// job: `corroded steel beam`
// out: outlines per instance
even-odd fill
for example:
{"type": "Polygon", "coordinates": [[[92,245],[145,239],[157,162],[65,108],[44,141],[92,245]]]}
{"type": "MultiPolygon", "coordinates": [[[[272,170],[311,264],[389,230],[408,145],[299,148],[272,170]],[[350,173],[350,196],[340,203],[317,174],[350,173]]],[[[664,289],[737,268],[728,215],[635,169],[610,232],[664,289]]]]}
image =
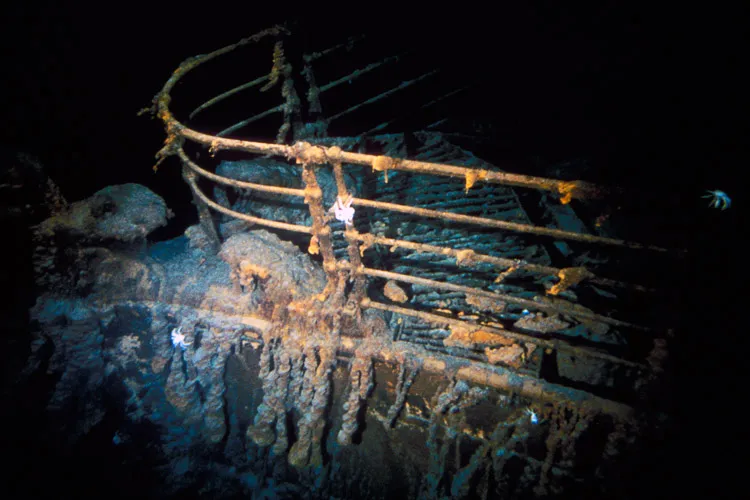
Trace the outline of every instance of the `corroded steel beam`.
{"type": "Polygon", "coordinates": [[[278,229],[308,234],[312,234],[312,227],[281,222],[260,218],[237,212],[218,204],[206,196],[200,189],[194,179],[187,179],[187,181],[194,194],[204,203],[211,208],[221,213],[244,221],[263,226],[278,229]]]}
{"type": "Polygon", "coordinates": [[[281,104],[266,110],[234,124],[224,129],[217,133],[217,137],[223,137],[252,123],[275,113],[282,113],[286,104],[281,104]]]}
{"type": "MultiPolygon", "coordinates": [[[[558,313],[582,319],[604,323],[620,327],[647,332],[652,330],[649,328],[601,315],[579,311],[573,311],[550,304],[545,304],[509,295],[482,290],[466,286],[449,283],[387,271],[365,267],[361,267],[356,271],[366,275],[385,279],[405,282],[433,288],[458,292],[516,304],[531,309],[554,313],[558,313]]],[[[349,270],[352,266],[346,262],[339,262],[338,267],[349,270]]]]}
{"type": "Polygon", "coordinates": [[[349,82],[364,75],[369,72],[374,70],[383,65],[398,61],[403,54],[390,56],[383,59],[377,62],[368,64],[368,65],[360,69],[354,71],[336,80],[330,82],[324,85],[320,86],[319,91],[322,93],[338,86],[349,82]]]}
{"type": "MultiPolygon", "coordinates": [[[[428,72],[414,79],[403,82],[395,87],[363,101],[326,119],[327,122],[330,122],[354,111],[362,107],[379,101],[397,92],[413,85],[437,73],[436,69],[435,71],[428,72]]],[[[325,88],[321,88],[322,91],[325,88]]]]}
{"type": "MultiPolygon", "coordinates": [[[[378,360],[389,363],[396,363],[405,358],[411,357],[422,362],[421,369],[443,375],[452,374],[458,379],[508,392],[512,392],[529,399],[551,403],[570,402],[623,419],[629,419],[633,413],[633,409],[627,405],[599,397],[587,392],[558,385],[530,376],[521,374],[501,367],[475,361],[456,358],[426,351],[425,349],[403,341],[394,341],[374,350],[374,355],[378,360]]],[[[367,340],[342,336],[339,351],[353,356],[367,340]]]]}
{"type": "Polygon", "coordinates": [[[305,184],[305,191],[306,195],[304,201],[308,205],[312,220],[312,228],[313,240],[317,240],[317,245],[320,253],[323,259],[323,267],[327,277],[326,296],[333,291],[338,283],[342,278],[337,271],[336,260],[331,239],[331,228],[327,223],[325,217],[325,209],[322,204],[322,192],[316,178],[315,170],[312,164],[307,163],[303,165],[302,177],[305,184]]]}
{"type": "Polygon", "coordinates": [[[326,49],[320,51],[307,54],[303,54],[303,58],[306,63],[312,62],[328,55],[336,51],[343,49],[349,50],[354,44],[361,41],[367,37],[365,35],[359,34],[359,35],[350,37],[346,42],[340,43],[326,49]]]}
{"type": "MultiPolygon", "coordinates": [[[[388,246],[392,249],[403,248],[423,253],[430,253],[460,257],[461,250],[445,247],[378,236],[371,234],[363,234],[357,233],[356,239],[368,246],[375,244],[388,246]]],[[[553,276],[557,276],[561,269],[558,268],[498,257],[477,253],[472,253],[471,261],[486,262],[501,267],[516,267],[521,270],[553,276]]],[[[585,281],[597,284],[643,291],[653,292],[654,290],[642,286],[604,278],[593,275],[585,281]]]]}
{"type": "MultiPolygon", "coordinates": [[[[360,300],[365,296],[367,283],[365,277],[357,271],[362,265],[357,236],[360,235],[351,223],[346,223],[344,235],[347,241],[347,251],[350,262],[353,266],[353,270],[354,285],[351,299],[355,304],[359,304],[360,300]]],[[[333,171],[336,183],[338,200],[348,200],[350,195],[347,189],[342,166],[340,162],[333,162],[333,171]]]]}
{"type": "Polygon", "coordinates": [[[264,75],[262,76],[226,91],[212,98],[200,105],[189,114],[189,120],[202,111],[212,106],[233,95],[242,91],[259,85],[269,79],[269,75],[264,75]]]}
{"type": "Polygon", "coordinates": [[[361,301],[361,307],[376,309],[418,318],[431,324],[448,324],[471,330],[481,329],[519,342],[530,343],[537,345],[543,348],[548,348],[580,356],[587,356],[634,368],[645,370],[650,369],[646,365],[617,357],[601,351],[584,347],[575,346],[563,340],[548,340],[487,325],[478,324],[421,311],[385,304],[366,298],[361,301]]]}
{"type": "Polygon", "coordinates": [[[646,249],[661,252],[667,251],[666,249],[656,246],[616,239],[566,231],[482,217],[472,216],[443,211],[422,208],[385,202],[381,202],[358,198],[354,198],[352,205],[392,211],[425,217],[478,225],[522,233],[553,237],[559,239],[563,239],[625,247],[633,249],[646,249]]]}
{"type": "Polygon", "coordinates": [[[215,255],[221,250],[221,242],[214,221],[206,204],[201,202],[198,187],[195,181],[196,173],[183,164],[182,172],[183,178],[189,186],[193,197],[193,201],[196,206],[199,216],[199,223],[210,244],[211,250],[215,255]]]}
{"type": "Polygon", "coordinates": [[[186,154],[182,148],[179,147],[178,154],[183,163],[196,173],[204,177],[219,183],[237,188],[254,190],[268,193],[301,197],[305,197],[305,190],[301,189],[287,188],[260,184],[241,181],[217,175],[202,168],[192,161],[186,154]]]}
{"type": "MultiPolygon", "coordinates": [[[[426,109],[465,90],[469,88],[469,86],[465,86],[460,88],[454,89],[447,93],[419,107],[419,109],[422,110],[426,109]]],[[[395,119],[380,123],[368,130],[357,135],[357,137],[362,138],[383,130],[390,126],[399,120],[401,118],[395,118],[395,119]]],[[[426,128],[426,130],[430,128],[429,124],[426,128]]]]}

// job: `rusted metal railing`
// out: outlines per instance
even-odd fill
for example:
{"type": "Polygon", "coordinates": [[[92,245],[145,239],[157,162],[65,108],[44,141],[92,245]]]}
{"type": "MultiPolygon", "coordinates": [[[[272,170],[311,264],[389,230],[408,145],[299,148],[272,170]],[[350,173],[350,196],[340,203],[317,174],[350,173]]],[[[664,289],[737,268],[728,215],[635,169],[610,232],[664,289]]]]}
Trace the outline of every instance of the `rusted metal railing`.
{"type": "MultiPolygon", "coordinates": [[[[357,231],[353,224],[345,223],[348,261],[337,262],[332,241],[333,235],[315,171],[323,165],[332,165],[339,200],[348,200],[350,196],[344,181],[343,169],[348,165],[365,165],[387,176],[390,170],[464,179],[467,191],[478,182],[549,191],[560,195],[562,203],[606,195],[606,190],[589,183],[578,181],[571,182],[532,176],[344,151],[335,146],[327,147],[298,142],[292,145],[251,141],[209,135],[188,127],[175,118],[169,108],[171,91],[182,77],[197,66],[246,44],[286,33],[282,28],[275,27],[208,54],[188,59],[180,65],[154,99],[152,110],[164,123],[167,134],[164,148],[157,153],[157,166],[169,155],[179,156],[183,166],[183,175],[199,207],[201,223],[209,236],[219,241],[206,207],[231,217],[266,227],[311,235],[309,252],[320,253],[328,281],[324,297],[330,296],[332,291],[343,289],[342,282],[348,277],[355,282],[347,301],[356,307],[377,309],[414,317],[436,324],[448,324],[472,329],[481,328],[514,341],[530,343],[540,347],[603,360],[642,370],[649,370],[647,365],[618,357],[603,351],[574,345],[564,340],[543,338],[506,329],[377,302],[366,297],[367,277],[397,281],[515,304],[531,310],[562,314],[579,319],[642,332],[650,330],[645,327],[606,316],[479,289],[366,267],[361,258],[365,248],[375,245],[407,249],[417,252],[453,256],[460,266],[480,262],[497,266],[500,273],[518,270],[558,276],[563,281],[563,269],[486,255],[472,251],[382,237],[357,231]],[[212,155],[220,151],[243,152],[284,157],[299,164],[305,189],[296,189],[245,182],[220,176],[201,167],[189,158],[183,147],[186,140],[208,148],[212,155]],[[312,226],[297,225],[243,214],[210,199],[198,186],[197,176],[231,187],[304,198],[312,217],[312,226]]],[[[351,197],[352,206],[408,214],[416,216],[546,237],[664,253],[667,249],[652,245],[488,218],[351,197]]],[[[645,287],[607,279],[586,271],[571,287],[581,281],[648,292],[645,287]]],[[[217,96],[197,108],[191,116],[224,99],[275,77],[258,78],[217,96]]],[[[466,377],[495,385],[487,376],[471,375],[482,370],[466,365],[466,377]]],[[[285,110],[284,103],[263,113],[285,110]]],[[[237,129],[237,123],[219,135],[237,129]]]]}

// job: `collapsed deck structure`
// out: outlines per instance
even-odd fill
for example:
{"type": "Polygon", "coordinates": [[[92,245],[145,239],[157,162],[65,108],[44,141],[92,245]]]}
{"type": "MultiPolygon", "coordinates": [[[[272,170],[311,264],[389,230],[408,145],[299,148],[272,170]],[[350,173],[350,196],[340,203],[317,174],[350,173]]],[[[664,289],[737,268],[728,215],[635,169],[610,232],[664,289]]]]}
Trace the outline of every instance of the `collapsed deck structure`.
{"type": "MultiPolygon", "coordinates": [[[[574,205],[608,198],[610,191],[590,183],[513,174],[483,160],[445,134],[439,106],[462,94],[465,84],[411,63],[409,52],[357,61],[361,38],[295,55],[293,35],[276,26],[221,49],[183,62],[156,96],[149,111],[164,123],[167,137],[155,169],[170,169],[167,158],[178,157],[201,221],[186,232],[186,244],[162,242],[144,251],[139,242],[167,216],[163,202],[134,186],[106,190],[39,225],[37,261],[53,291],[77,290],[76,305],[50,307],[58,298],[38,302],[35,315],[46,334],[71,347],[77,322],[101,331],[99,369],[120,374],[131,416],[169,429],[169,453],[193,448],[187,436],[223,450],[240,490],[260,494],[270,488],[300,497],[382,497],[397,487],[418,498],[524,496],[611,490],[623,476],[615,470],[634,458],[635,443],[665,417],[661,405],[670,328],[658,283],[636,283],[606,275],[609,263],[673,258],[670,249],[607,235],[589,205],[579,214],[574,205]],[[229,57],[270,62],[258,75],[191,107],[183,102],[192,77],[205,80],[210,65],[229,57]],[[116,213],[130,215],[127,235],[111,229],[116,213]],[[62,238],[77,250],[63,263],[57,250],[62,238]],[[124,210],[145,200],[150,210],[124,210]]],[[[58,389],[59,404],[81,374],[73,367],[58,389]]],[[[77,361],[78,368],[92,363],[88,356],[77,361]]]]}

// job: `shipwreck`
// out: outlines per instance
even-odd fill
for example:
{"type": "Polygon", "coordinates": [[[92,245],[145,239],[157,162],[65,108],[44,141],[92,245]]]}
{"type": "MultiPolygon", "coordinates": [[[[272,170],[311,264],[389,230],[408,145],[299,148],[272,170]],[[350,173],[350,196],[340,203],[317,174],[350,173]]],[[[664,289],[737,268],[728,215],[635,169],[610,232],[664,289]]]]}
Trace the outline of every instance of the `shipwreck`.
{"type": "Polygon", "coordinates": [[[412,53],[376,54],[362,37],[311,50],[295,48],[294,35],[276,26],[215,51],[184,60],[143,113],[163,122],[166,138],[154,168],[190,189],[199,220],[179,238],[151,243],[147,236],[172,216],[162,197],[137,184],[106,187],[87,200],[67,204],[59,194],[51,216],[35,228],[35,272],[43,292],[32,311],[36,335],[27,375],[41,368],[59,374],[48,409],[77,414],[66,433],[74,439],[100,423],[113,403],[123,415],[112,445],[139,450],[148,427],[150,449],[161,456],[167,495],[190,491],[207,495],[264,498],[384,498],[399,490],[407,498],[522,498],[611,493],[637,468],[639,445],[670,419],[663,398],[669,383],[668,347],[673,333],[669,290],[657,277],[641,282],[643,265],[673,265],[675,250],[621,235],[606,222],[606,205],[616,191],[584,181],[523,175],[495,166],[445,131],[441,105],[470,91],[470,81],[442,76],[412,53]],[[249,76],[202,96],[190,90],[191,82],[205,81],[218,64],[244,68],[249,76]]]}

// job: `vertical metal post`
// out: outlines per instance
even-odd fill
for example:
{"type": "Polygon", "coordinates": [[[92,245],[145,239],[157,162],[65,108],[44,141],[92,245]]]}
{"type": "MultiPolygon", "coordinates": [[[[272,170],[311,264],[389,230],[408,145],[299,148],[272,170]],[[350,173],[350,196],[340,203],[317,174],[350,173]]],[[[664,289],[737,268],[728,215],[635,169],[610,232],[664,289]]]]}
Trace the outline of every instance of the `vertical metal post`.
{"type": "Polygon", "coordinates": [[[331,238],[331,231],[330,227],[325,220],[325,210],[322,204],[322,191],[318,184],[312,163],[305,163],[303,166],[302,176],[305,184],[305,196],[304,201],[308,205],[313,222],[312,227],[313,238],[317,238],[318,244],[323,261],[324,270],[327,276],[327,284],[323,294],[326,299],[336,287],[339,278],[331,238]]]}
{"type": "Polygon", "coordinates": [[[200,199],[197,195],[194,188],[197,176],[188,166],[183,164],[182,171],[183,178],[190,187],[194,203],[198,211],[200,225],[210,243],[210,249],[214,254],[218,253],[221,247],[221,243],[212,217],[208,208],[200,199]]]}
{"type": "MultiPolygon", "coordinates": [[[[348,246],[347,250],[351,265],[351,272],[354,282],[354,286],[351,298],[350,298],[353,303],[358,305],[361,300],[364,296],[366,288],[366,277],[362,274],[360,270],[362,266],[361,256],[359,252],[358,238],[359,234],[353,224],[346,224],[345,237],[348,242],[348,246]]],[[[347,200],[349,196],[346,186],[341,162],[337,161],[332,161],[333,171],[337,186],[338,195],[341,200],[347,200]]]]}

